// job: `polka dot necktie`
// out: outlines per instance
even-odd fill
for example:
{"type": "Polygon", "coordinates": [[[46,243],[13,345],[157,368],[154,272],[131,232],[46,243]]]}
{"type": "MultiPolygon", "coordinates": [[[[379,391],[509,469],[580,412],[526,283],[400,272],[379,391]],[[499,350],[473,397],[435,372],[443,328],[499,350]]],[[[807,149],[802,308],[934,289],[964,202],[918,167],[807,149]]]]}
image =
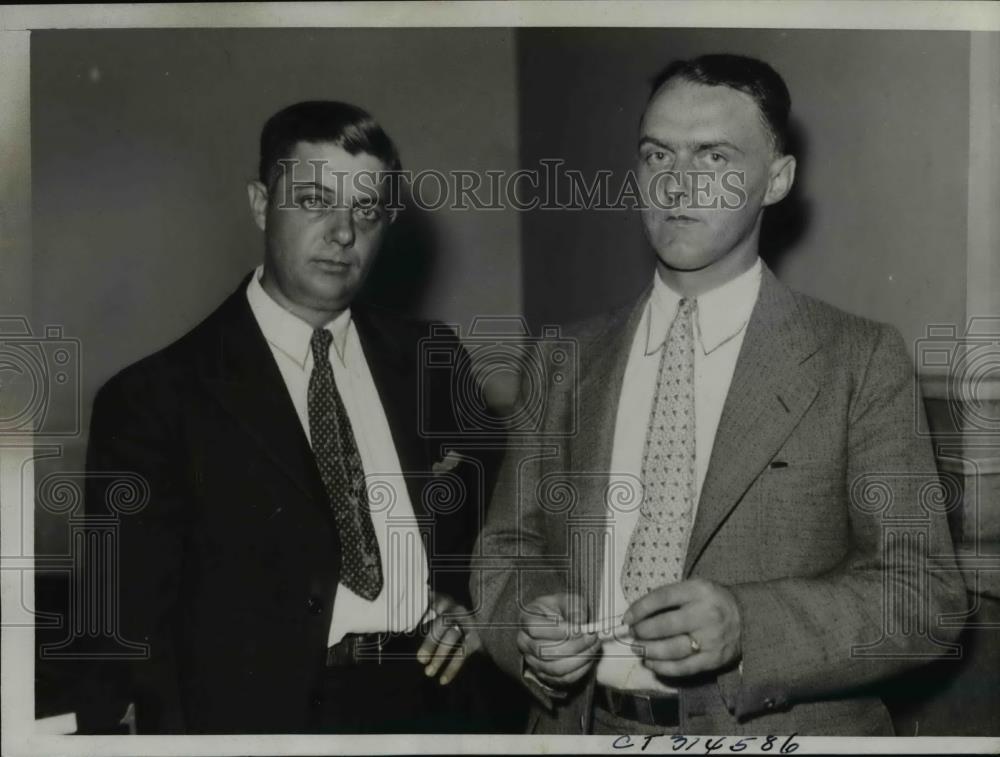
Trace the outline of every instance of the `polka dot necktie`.
{"type": "Polygon", "coordinates": [[[680,580],[690,532],[695,494],[695,422],[693,321],[697,301],[681,298],[677,313],[663,346],[642,460],[643,497],[638,520],[631,535],[621,576],[621,583],[625,597],[630,603],[659,587],[680,580]]]}
{"type": "Polygon", "coordinates": [[[364,471],[349,418],[337,388],[328,355],[333,336],[326,328],[313,331],[311,346],[314,363],[308,386],[308,414],[312,447],[339,531],[342,551],[341,583],[361,597],[372,601],[380,594],[383,584],[380,552],[369,509],[364,471]]]}

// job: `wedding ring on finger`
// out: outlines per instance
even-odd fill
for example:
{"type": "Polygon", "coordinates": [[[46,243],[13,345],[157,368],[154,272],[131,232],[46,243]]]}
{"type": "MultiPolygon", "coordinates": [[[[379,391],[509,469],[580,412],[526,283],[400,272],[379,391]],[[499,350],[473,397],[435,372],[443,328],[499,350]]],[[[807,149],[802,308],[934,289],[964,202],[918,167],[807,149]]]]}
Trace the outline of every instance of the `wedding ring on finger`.
{"type": "Polygon", "coordinates": [[[701,645],[693,635],[688,634],[690,649],[690,653],[693,655],[698,653],[701,649],[701,645]]]}

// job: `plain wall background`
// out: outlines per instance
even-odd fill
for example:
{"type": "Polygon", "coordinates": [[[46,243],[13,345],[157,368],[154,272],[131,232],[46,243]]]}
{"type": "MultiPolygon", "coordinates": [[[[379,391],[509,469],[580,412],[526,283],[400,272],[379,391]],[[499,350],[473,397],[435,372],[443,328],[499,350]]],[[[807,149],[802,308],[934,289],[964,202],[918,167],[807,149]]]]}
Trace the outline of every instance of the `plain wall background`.
{"type": "MultiPolygon", "coordinates": [[[[32,37],[33,325],[59,324],[82,344],[82,405],[55,404],[53,414],[81,413],[85,433],[93,394],[114,371],[177,338],[211,311],[261,257],[261,240],[246,208],[244,182],[255,174],[259,130],[266,117],[284,105],[306,98],[340,98],[369,108],[398,142],[407,169],[538,169],[541,158],[561,158],[587,175],[610,167],[619,177],[633,165],[637,124],[651,75],[672,58],[722,50],[752,54],[770,61],[788,81],[803,150],[795,195],[780,206],[783,253],[771,259],[784,281],[853,312],[894,323],[909,341],[920,337],[928,323],[964,322],[969,114],[969,39],[966,33],[921,32],[640,29],[495,29],[151,30],[37,32],[32,37]]],[[[567,322],[631,299],[649,280],[653,259],[634,211],[439,212],[411,218],[394,231],[379,290],[398,309],[468,325],[474,314],[525,314],[533,325],[567,322]]],[[[65,518],[37,512],[38,552],[61,551],[65,542],[65,518]]],[[[50,469],[79,470],[86,434],[67,443],[63,457],[39,462],[38,481],[50,469]]]]}
{"type": "MultiPolygon", "coordinates": [[[[33,325],[62,324],[67,335],[81,341],[82,408],[64,402],[50,408],[58,416],[82,411],[85,433],[95,390],[117,370],[178,338],[215,308],[262,257],[262,241],[247,208],[245,182],[256,175],[259,132],[266,118],[283,106],[305,99],[342,99],[370,110],[397,143],[406,169],[514,170],[518,161],[514,47],[512,30],[384,29],[304,30],[152,30],[37,32],[32,35],[31,101],[34,251],[33,325]]],[[[408,228],[396,230],[386,257],[394,261],[375,299],[391,299],[398,310],[466,325],[475,313],[518,313],[521,308],[518,215],[442,211],[408,219],[408,228]]],[[[37,554],[65,550],[66,519],[37,511],[37,554]]],[[[66,441],[65,455],[37,464],[36,481],[50,470],[81,470],[86,434],[66,441]]]]}
{"type": "MultiPolygon", "coordinates": [[[[634,164],[639,121],[652,76],[672,60],[713,52],[741,53],[766,60],[786,79],[803,148],[794,195],[765,213],[780,214],[785,238],[777,240],[784,253],[771,259],[782,281],[849,311],[896,325],[909,342],[923,334],[928,323],[965,323],[969,115],[969,39],[967,33],[841,30],[581,29],[522,29],[518,36],[519,87],[521,94],[522,164],[532,166],[544,158],[562,159],[588,176],[603,168],[615,171],[614,187],[634,164]]],[[[632,300],[650,280],[654,258],[642,232],[638,213],[625,210],[582,213],[537,210],[523,216],[524,306],[532,324],[563,323],[632,300]]]]}

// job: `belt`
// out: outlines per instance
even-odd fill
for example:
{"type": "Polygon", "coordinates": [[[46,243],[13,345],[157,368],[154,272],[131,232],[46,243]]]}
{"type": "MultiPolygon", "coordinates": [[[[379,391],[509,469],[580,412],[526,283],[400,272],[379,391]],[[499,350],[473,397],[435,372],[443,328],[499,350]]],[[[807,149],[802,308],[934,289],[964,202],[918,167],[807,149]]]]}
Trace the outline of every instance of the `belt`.
{"type": "Polygon", "coordinates": [[[646,725],[668,727],[675,727],[680,725],[680,715],[679,698],[676,694],[662,693],[653,694],[621,690],[609,687],[598,685],[595,692],[595,705],[602,707],[617,717],[638,722],[646,725]]]}
{"type": "Polygon", "coordinates": [[[395,661],[415,661],[416,654],[423,642],[423,638],[414,632],[405,633],[384,633],[346,634],[341,641],[326,650],[326,667],[372,664],[379,665],[395,661]]]}

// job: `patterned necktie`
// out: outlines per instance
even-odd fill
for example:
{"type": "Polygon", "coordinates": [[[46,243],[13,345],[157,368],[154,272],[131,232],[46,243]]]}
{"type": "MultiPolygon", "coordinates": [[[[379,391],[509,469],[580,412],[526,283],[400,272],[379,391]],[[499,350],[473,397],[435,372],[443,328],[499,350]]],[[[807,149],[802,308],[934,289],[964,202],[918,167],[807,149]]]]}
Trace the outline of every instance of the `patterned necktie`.
{"type": "Polygon", "coordinates": [[[364,599],[373,600],[380,594],[383,584],[380,550],[369,510],[364,471],[349,418],[337,388],[328,355],[333,336],[326,328],[313,331],[311,343],[314,364],[308,387],[308,414],[312,446],[324,486],[334,513],[339,532],[342,550],[341,583],[364,599]]]}
{"type": "Polygon", "coordinates": [[[680,580],[690,531],[695,495],[695,424],[693,319],[697,301],[681,298],[677,313],[663,347],[642,460],[643,498],[638,520],[631,535],[620,580],[625,597],[630,603],[656,588],[680,580]]]}

